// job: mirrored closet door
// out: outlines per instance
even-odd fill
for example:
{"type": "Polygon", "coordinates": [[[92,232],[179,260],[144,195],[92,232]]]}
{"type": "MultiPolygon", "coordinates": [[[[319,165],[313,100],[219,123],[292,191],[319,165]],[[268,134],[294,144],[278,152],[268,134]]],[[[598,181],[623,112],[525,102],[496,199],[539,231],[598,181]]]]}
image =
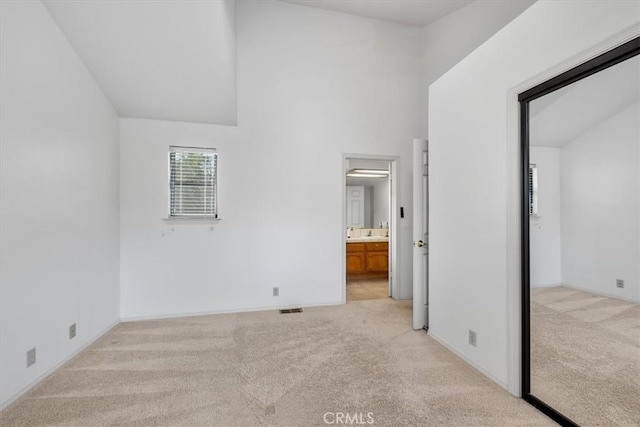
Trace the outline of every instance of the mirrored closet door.
{"type": "Polygon", "coordinates": [[[523,220],[523,397],[563,425],[600,426],[640,426],[640,55],[640,40],[636,39],[520,95],[522,119],[523,220]]]}

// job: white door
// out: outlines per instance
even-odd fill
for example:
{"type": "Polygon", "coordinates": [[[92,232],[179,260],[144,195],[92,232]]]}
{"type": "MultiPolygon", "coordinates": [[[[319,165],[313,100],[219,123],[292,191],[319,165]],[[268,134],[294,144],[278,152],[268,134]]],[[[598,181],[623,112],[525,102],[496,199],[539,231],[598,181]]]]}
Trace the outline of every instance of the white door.
{"type": "Polygon", "coordinates": [[[364,227],[364,186],[347,186],[346,190],[347,219],[346,223],[347,227],[362,228],[364,227]]]}
{"type": "Polygon", "coordinates": [[[420,139],[414,139],[413,144],[413,240],[414,244],[413,265],[413,329],[428,328],[428,211],[428,144],[426,140],[420,139]]]}

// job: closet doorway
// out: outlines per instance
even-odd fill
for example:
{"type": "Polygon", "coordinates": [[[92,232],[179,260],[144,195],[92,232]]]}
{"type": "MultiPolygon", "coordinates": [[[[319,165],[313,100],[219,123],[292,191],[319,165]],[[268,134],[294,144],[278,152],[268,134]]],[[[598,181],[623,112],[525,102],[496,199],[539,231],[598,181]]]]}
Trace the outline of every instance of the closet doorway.
{"type": "Polygon", "coordinates": [[[614,49],[521,94],[522,240],[522,396],[563,426],[637,425],[640,421],[640,348],[637,331],[640,311],[640,110],[640,37],[614,49]]]}

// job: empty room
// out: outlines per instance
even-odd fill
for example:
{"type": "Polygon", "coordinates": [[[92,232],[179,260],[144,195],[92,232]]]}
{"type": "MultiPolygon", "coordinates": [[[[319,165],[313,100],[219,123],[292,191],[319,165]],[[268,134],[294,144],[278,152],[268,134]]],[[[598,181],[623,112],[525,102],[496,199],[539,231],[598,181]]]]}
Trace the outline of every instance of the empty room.
{"type": "Polygon", "coordinates": [[[640,0],[0,0],[0,426],[317,426],[336,425],[423,426],[640,426],[640,0]]]}

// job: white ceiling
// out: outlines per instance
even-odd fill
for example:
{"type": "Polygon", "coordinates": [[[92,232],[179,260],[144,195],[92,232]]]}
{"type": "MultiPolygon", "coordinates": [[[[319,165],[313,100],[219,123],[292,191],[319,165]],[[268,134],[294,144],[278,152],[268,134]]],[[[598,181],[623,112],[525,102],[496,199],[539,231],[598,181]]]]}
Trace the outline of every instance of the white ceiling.
{"type": "Polygon", "coordinates": [[[530,142],[532,146],[561,147],[594,127],[640,100],[640,57],[637,56],[531,102],[530,107],[530,142]]]}
{"type": "Polygon", "coordinates": [[[394,22],[407,25],[424,26],[452,12],[473,2],[475,0],[282,0],[287,2],[366,17],[394,22]]]}
{"type": "Polygon", "coordinates": [[[197,122],[232,125],[236,124],[236,74],[235,3],[231,0],[218,1],[214,0],[187,1],[173,0],[154,1],[146,0],[103,0],[87,1],[65,0],[44,0],[45,6],[109,99],[121,117],[129,117],[197,122]]]}

